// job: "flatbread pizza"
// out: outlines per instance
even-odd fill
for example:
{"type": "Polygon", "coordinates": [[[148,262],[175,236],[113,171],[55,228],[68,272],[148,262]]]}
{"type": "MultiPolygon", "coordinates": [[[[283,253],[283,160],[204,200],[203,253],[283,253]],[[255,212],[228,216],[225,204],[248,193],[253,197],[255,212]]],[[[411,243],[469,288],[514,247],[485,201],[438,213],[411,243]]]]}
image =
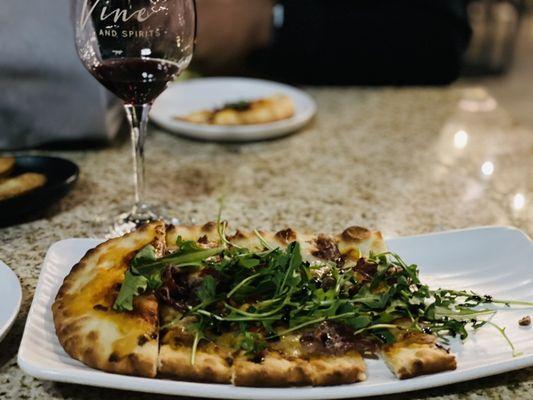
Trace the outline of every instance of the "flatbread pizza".
{"type": "Polygon", "coordinates": [[[334,235],[303,233],[289,227],[278,232],[230,230],[225,222],[218,221],[196,226],[166,226],[160,222],[154,222],[120,238],[109,240],[87,253],[66,278],[52,307],[57,335],[67,353],[91,367],[121,374],[248,386],[280,387],[310,385],[318,386],[354,383],[367,379],[364,358],[382,358],[399,380],[456,369],[456,359],[445,346],[448,337],[458,335],[465,338],[467,323],[478,329],[484,322],[473,308],[494,300],[468,292],[430,289],[419,280],[417,266],[407,264],[395,254],[389,253],[380,232],[354,226],[334,235]]]}

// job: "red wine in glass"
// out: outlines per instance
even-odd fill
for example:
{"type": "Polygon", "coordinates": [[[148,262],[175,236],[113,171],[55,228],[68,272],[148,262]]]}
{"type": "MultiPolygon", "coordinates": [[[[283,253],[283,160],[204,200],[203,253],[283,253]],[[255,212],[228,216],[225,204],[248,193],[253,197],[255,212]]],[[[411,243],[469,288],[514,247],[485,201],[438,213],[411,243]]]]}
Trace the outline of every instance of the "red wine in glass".
{"type": "Polygon", "coordinates": [[[175,63],[163,60],[136,58],[112,59],[103,61],[101,64],[91,67],[91,72],[96,79],[104,86],[120,98],[127,104],[150,104],[166,89],[168,82],[174,78],[180,71],[179,66],[175,63]]]}
{"type": "Polygon", "coordinates": [[[159,208],[147,203],[145,199],[144,174],[144,145],[149,111],[152,103],[165,89],[168,83],[183,71],[189,64],[193,54],[196,31],[196,9],[194,0],[72,0],[73,19],[76,35],[76,47],[81,61],[94,77],[105,87],[124,101],[127,116],[131,126],[132,150],[134,173],[135,204],[130,210],[120,215],[112,225],[114,233],[118,234],[126,232],[143,223],[158,219],[174,221],[161,213],[159,208]]]}

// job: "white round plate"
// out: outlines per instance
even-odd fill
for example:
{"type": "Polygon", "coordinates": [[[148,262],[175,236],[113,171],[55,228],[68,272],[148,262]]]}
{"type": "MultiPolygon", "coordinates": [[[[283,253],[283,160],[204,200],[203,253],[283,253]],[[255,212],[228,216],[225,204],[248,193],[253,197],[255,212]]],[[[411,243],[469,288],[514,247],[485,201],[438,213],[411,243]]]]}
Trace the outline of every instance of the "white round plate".
{"type": "Polygon", "coordinates": [[[244,78],[201,78],[172,84],[156,101],[151,112],[151,120],[167,130],[191,138],[214,141],[254,141],[275,138],[291,133],[305,126],[313,117],[316,113],[317,108],[314,99],[306,93],[296,88],[284,84],[263,80],[244,78]],[[292,98],[296,108],[295,115],[291,118],[266,124],[227,126],[219,126],[190,123],[176,119],[176,116],[185,115],[203,109],[213,109],[227,103],[245,100],[252,100],[270,96],[281,93],[292,98]]]}
{"type": "Polygon", "coordinates": [[[20,284],[18,279],[14,272],[4,263],[0,260],[0,292],[2,295],[2,301],[0,307],[0,341],[3,339],[11,327],[19,311],[22,298],[22,293],[20,284]]]}

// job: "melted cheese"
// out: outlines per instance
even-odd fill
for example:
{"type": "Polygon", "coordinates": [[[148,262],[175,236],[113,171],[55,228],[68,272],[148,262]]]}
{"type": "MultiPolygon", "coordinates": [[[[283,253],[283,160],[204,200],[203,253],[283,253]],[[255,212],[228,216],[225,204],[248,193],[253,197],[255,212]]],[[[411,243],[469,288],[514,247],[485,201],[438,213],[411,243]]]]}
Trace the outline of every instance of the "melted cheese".
{"type": "Polygon", "coordinates": [[[339,250],[343,255],[347,255],[348,260],[357,261],[361,256],[368,257],[369,253],[372,252],[376,254],[387,251],[387,249],[380,232],[369,232],[368,236],[359,240],[347,241],[342,239],[342,236],[336,237],[339,250]]]}
{"type": "Polygon", "coordinates": [[[269,346],[272,349],[280,352],[290,357],[295,357],[299,358],[303,356],[304,352],[301,345],[300,340],[301,335],[295,334],[287,335],[280,338],[280,341],[273,343],[269,346]]]}
{"type": "Polygon", "coordinates": [[[224,333],[216,338],[215,343],[220,347],[226,350],[233,350],[237,349],[237,348],[240,343],[240,335],[233,333],[224,333]]]}

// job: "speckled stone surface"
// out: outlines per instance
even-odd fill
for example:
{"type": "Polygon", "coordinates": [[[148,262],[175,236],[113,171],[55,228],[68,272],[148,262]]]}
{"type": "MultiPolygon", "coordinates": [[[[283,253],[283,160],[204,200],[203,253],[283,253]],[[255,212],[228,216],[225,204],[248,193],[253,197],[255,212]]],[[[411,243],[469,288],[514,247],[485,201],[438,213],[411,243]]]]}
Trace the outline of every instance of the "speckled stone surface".
{"type": "MultiPolygon", "coordinates": [[[[244,145],[222,145],[191,142],[154,130],[147,144],[147,170],[150,196],[170,205],[175,214],[185,221],[203,222],[215,218],[217,195],[226,191],[225,217],[234,226],[274,229],[289,226],[331,232],[352,224],[379,228],[388,237],[491,224],[518,226],[531,236],[533,232],[533,132],[515,125],[504,110],[495,107],[487,95],[456,88],[392,89],[325,89],[311,90],[319,105],[319,115],[309,127],[296,135],[277,141],[244,145]],[[488,161],[493,167],[492,174],[484,175],[481,166],[488,161]]],[[[103,235],[103,222],[115,215],[117,206],[128,204],[131,194],[131,171],[128,142],[102,150],[53,153],[76,161],[81,168],[81,178],[75,190],[50,211],[44,219],[0,230],[0,258],[12,267],[22,282],[24,304],[13,328],[0,346],[0,399],[163,399],[168,397],[141,394],[41,381],[24,374],[16,365],[16,356],[27,314],[46,250],[53,242],[70,237],[93,237],[103,235]]],[[[462,384],[383,398],[388,399],[533,399],[533,372],[532,368],[462,384]]],[[[483,171],[492,172],[487,163],[483,171]]]]}

